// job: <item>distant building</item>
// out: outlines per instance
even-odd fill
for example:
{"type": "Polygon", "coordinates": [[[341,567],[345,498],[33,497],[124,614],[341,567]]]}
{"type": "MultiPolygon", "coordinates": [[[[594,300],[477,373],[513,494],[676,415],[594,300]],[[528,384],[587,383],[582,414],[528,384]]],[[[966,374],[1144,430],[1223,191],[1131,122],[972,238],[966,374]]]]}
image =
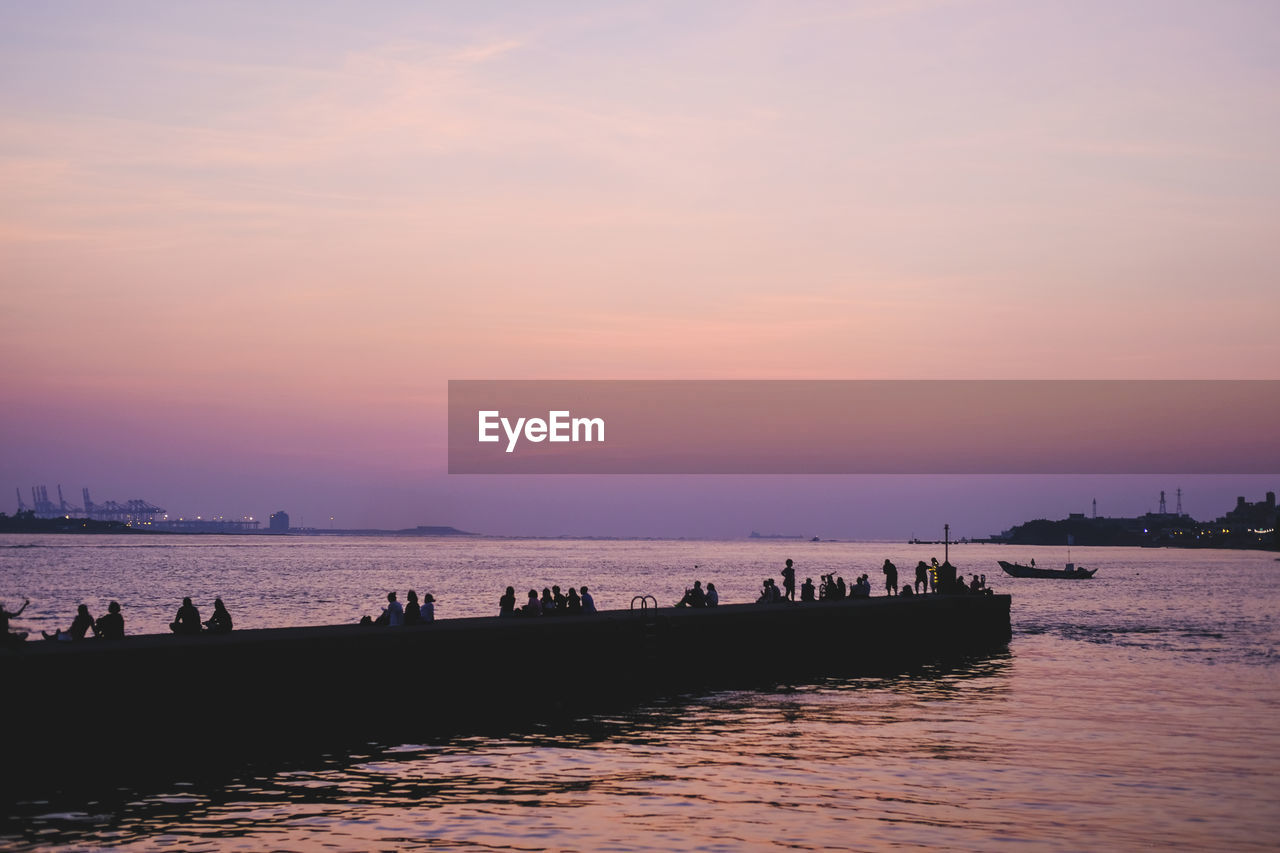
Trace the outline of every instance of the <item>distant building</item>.
{"type": "Polygon", "coordinates": [[[290,527],[289,515],[285,511],[281,510],[271,514],[269,517],[269,530],[272,532],[287,532],[290,527]]]}

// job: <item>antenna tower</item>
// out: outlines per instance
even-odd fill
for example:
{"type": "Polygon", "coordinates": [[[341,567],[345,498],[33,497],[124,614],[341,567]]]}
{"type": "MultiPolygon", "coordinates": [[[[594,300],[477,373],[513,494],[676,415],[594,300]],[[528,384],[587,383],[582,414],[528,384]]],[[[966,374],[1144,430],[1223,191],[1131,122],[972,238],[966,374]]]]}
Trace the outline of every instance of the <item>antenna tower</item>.
{"type": "Polygon", "coordinates": [[[1166,502],[1165,491],[1161,490],[1160,494],[1159,507],[1159,514],[1163,515],[1167,514],[1167,507],[1166,502]]]}
{"type": "Polygon", "coordinates": [[[1095,497],[1092,502],[1092,515],[1095,520],[1097,517],[1097,502],[1095,497]]]}
{"type": "Polygon", "coordinates": [[[1183,514],[1182,503],[1182,491],[1180,487],[1176,491],[1176,513],[1179,517],[1183,514]]]}

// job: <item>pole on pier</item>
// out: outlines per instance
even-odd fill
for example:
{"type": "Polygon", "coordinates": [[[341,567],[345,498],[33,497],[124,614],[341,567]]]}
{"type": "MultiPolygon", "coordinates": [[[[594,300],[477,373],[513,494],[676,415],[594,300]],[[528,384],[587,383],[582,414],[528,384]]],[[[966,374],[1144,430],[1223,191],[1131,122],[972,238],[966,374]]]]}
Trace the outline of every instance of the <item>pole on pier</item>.
{"type": "Polygon", "coordinates": [[[949,524],[944,524],[944,563],[949,562],[949,524]]]}

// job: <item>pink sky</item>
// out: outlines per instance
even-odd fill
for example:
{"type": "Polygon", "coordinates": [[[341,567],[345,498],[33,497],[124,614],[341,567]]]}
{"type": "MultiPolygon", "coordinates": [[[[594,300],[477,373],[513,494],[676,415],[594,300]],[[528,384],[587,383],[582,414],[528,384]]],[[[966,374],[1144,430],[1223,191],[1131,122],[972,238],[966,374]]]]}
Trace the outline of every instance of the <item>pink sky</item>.
{"type": "MultiPolygon", "coordinates": [[[[1258,2],[870,2],[860,3],[408,4],[226,4],[7,4],[0,11],[0,348],[6,367],[0,387],[0,510],[32,484],[90,486],[98,499],[144,497],[184,514],[263,514],[278,509],[347,526],[441,523],[499,533],[732,534],[844,501],[853,507],[886,489],[882,481],[753,480],[746,506],[736,479],[505,482],[445,476],[445,388],[448,378],[1276,378],[1280,207],[1280,6],[1258,2]],[[668,505],[673,489],[700,495],[704,525],[668,505]]],[[[1027,492],[1052,498],[1049,515],[1076,509],[1078,483],[1028,484],[973,482],[989,512],[972,520],[982,534],[1024,518],[1027,492]]],[[[1258,499],[1274,478],[1202,484],[1206,515],[1218,515],[1237,492],[1258,499]]],[[[916,481],[873,528],[891,536],[920,526],[908,496],[916,481]]],[[[1109,512],[1145,512],[1154,480],[1097,485],[1132,502],[1109,512]]]]}

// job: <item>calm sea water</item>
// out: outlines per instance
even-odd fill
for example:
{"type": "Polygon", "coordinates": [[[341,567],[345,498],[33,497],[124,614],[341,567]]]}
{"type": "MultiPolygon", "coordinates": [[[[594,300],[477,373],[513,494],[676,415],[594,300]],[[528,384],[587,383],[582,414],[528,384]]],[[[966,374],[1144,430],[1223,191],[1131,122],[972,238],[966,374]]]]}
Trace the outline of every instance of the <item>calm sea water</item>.
{"type": "MultiPolygon", "coordinates": [[[[836,679],[775,689],[671,697],[624,713],[509,734],[407,744],[370,744],[358,754],[320,754],[284,765],[209,770],[201,761],[199,737],[179,746],[194,757],[192,773],[140,787],[104,783],[86,793],[41,794],[2,805],[0,844],[17,849],[356,850],[416,847],[516,850],[719,850],[774,849],[1122,850],[1179,847],[1219,850],[1276,849],[1280,838],[1280,564],[1273,553],[1076,548],[1075,561],[1100,572],[1089,582],[1004,578],[996,558],[1064,562],[1063,548],[953,547],[952,562],[1013,596],[1014,638],[1007,649],[953,668],[931,668],[891,678],[836,679]]],[[[11,608],[28,595],[33,603],[17,624],[32,632],[67,625],[80,602],[98,616],[112,598],[122,603],[129,633],[162,631],[185,594],[207,611],[215,595],[223,596],[240,627],[328,624],[377,613],[389,589],[434,593],[438,618],[495,613],[501,589],[587,584],[603,607],[623,607],[639,592],[671,604],[694,578],[715,582],[726,602],[746,601],[791,556],[804,576],[870,573],[879,595],[881,561],[890,556],[904,572],[942,549],[885,543],[432,540],[245,537],[8,537],[0,537],[0,598],[11,608]]],[[[40,700],[7,683],[9,736],[20,736],[22,715],[39,713],[40,700]]],[[[547,662],[549,678],[591,678],[566,662],[547,662]]],[[[839,654],[874,658],[876,648],[847,648],[839,654]]]]}

